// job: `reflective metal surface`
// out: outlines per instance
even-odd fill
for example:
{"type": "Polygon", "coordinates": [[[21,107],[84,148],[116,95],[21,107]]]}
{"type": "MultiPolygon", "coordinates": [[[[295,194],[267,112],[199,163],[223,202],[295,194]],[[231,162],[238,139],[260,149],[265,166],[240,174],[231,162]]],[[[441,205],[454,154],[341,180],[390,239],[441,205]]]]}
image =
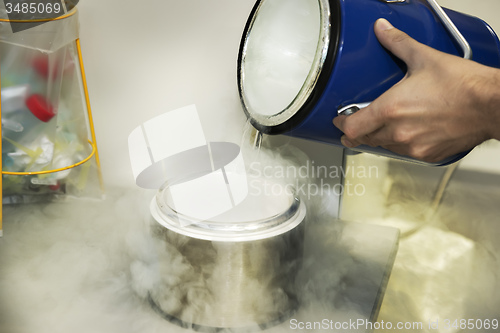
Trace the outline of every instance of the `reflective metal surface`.
{"type": "Polygon", "coordinates": [[[439,4],[434,0],[427,0],[427,1],[448,31],[450,33],[460,46],[463,52],[463,57],[466,59],[472,59],[472,50],[469,44],[465,38],[458,29],[450,18],[439,4]]]}
{"type": "Polygon", "coordinates": [[[165,242],[164,253],[160,254],[160,277],[163,271],[169,278],[161,281],[149,294],[149,301],[155,310],[166,319],[180,326],[213,333],[219,328],[227,328],[253,331],[278,324],[287,319],[299,308],[295,277],[301,265],[303,252],[304,223],[294,229],[284,234],[259,241],[241,242],[218,242],[197,239],[179,234],[162,227],[156,228],[156,236],[165,242]],[[184,262],[183,269],[175,273],[173,280],[170,264],[172,260],[184,262]]]}
{"type": "Polygon", "coordinates": [[[185,226],[178,222],[180,217],[184,222],[190,218],[186,216],[179,217],[169,206],[168,185],[159,191],[156,197],[151,203],[151,212],[155,221],[152,230],[157,250],[157,268],[154,274],[155,283],[148,293],[148,300],[154,310],[164,318],[180,326],[206,332],[219,332],[225,328],[231,332],[260,330],[280,323],[294,313],[299,307],[296,279],[303,257],[305,205],[292,193],[275,196],[248,196],[247,200],[230,211],[209,221],[191,221],[185,226]]]}
{"type": "MultiPolygon", "coordinates": [[[[311,15],[318,15],[319,19],[317,34],[308,35],[307,38],[316,37],[318,41],[313,55],[313,59],[307,60],[305,56],[299,52],[300,46],[296,45],[305,36],[296,36],[293,31],[289,31],[289,36],[283,36],[274,43],[263,44],[264,37],[260,31],[273,20],[278,22],[270,25],[269,29],[279,28],[287,31],[285,24],[280,27],[281,21],[275,16],[270,15],[272,1],[261,0],[250,22],[246,34],[243,38],[243,43],[240,55],[241,59],[238,70],[240,79],[239,86],[243,106],[250,117],[265,126],[273,126],[285,122],[298,112],[309,98],[316,85],[323,68],[327,55],[330,42],[330,30],[331,20],[329,0],[318,0],[317,4],[319,13],[308,13],[308,9],[302,7],[306,2],[298,2],[294,12],[302,11],[311,15]],[[270,107],[267,101],[262,104],[263,97],[249,92],[249,88],[255,85],[264,86],[262,79],[257,82],[251,82],[250,74],[255,71],[262,71],[263,64],[262,60],[267,59],[264,63],[270,60],[281,64],[285,63],[284,59],[292,58],[296,59],[295,67],[289,68],[282,76],[274,79],[278,81],[266,89],[267,95],[275,97],[270,100],[276,100],[280,94],[272,88],[287,86],[291,78],[286,73],[292,73],[301,62],[307,63],[308,69],[306,75],[295,93],[287,99],[283,105],[270,107]],[[252,54],[256,52],[258,49],[262,54],[258,57],[252,54]],[[277,45],[279,41],[284,45],[277,45]]],[[[271,72],[264,77],[272,77],[271,72]]],[[[290,1],[284,1],[285,6],[290,1]]],[[[272,31],[266,31],[267,35],[272,31]]],[[[286,8],[282,6],[282,11],[286,8]]]]}

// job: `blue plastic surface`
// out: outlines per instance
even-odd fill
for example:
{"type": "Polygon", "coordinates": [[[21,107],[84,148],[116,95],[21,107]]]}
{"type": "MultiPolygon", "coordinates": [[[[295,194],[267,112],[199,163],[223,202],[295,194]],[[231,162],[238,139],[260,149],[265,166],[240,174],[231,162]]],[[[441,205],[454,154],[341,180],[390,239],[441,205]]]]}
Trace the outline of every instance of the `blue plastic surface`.
{"type": "MultiPolygon", "coordinates": [[[[355,103],[369,102],[374,100],[404,77],[406,70],[405,64],[385,50],[377,40],[373,28],[375,21],[380,18],[386,18],[397,28],[405,32],[418,41],[441,51],[462,57],[462,51],[425,0],[410,0],[405,3],[384,3],[378,0],[337,0],[340,4],[340,38],[334,65],[328,82],[319,100],[304,121],[292,130],[284,134],[291,136],[324,142],[342,146],[340,142],[341,133],[332,123],[339,107],[355,103]]],[[[469,43],[472,49],[474,61],[493,67],[500,67],[500,43],[495,33],[485,22],[477,18],[450,10],[444,9],[451,19],[469,43]]],[[[379,147],[360,146],[358,150],[425,164],[409,157],[399,155],[379,147]]],[[[469,152],[464,152],[432,165],[446,165],[457,161],[469,152]]]]}

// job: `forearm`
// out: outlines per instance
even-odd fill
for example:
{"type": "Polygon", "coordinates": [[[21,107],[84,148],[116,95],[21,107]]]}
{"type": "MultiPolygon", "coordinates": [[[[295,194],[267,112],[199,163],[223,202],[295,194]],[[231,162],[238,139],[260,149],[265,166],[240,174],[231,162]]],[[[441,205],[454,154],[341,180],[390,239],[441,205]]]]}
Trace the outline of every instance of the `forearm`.
{"type": "Polygon", "coordinates": [[[493,139],[500,140],[500,69],[483,66],[481,66],[481,71],[474,74],[475,78],[469,82],[469,89],[472,95],[472,100],[476,101],[478,110],[478,114],[483,115],[483,121],[486,134],[488,139],[493,139]]]}

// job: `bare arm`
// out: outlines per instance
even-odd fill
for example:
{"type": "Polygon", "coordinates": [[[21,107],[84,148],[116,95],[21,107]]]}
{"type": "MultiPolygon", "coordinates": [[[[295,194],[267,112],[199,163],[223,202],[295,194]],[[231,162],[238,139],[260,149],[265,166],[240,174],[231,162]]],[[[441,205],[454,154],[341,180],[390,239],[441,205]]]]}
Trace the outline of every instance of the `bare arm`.
{"type": "Polygon", "coordinates": [[[375,23],[375,32],[381,44],[407,64],[408,70],[407,75],[398,83],[377,99],[369,106],[350,116],[338,116],[332,122],[343,132],[342,143],[351,148],[361,144],[383,147],[397,153],[428,162],[436,162],[455,154],[472,148],[490,138],[500,139],[500,70],[437,51],[414,40],[382,19],[375,23]]]}

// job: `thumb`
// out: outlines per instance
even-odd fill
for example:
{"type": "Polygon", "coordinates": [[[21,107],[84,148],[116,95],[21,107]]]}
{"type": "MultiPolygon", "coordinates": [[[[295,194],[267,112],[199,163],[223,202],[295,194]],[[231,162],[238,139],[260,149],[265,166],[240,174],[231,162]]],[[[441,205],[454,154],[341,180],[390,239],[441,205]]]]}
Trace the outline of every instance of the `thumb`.
{"type": "Polygon", "coordinates": [[[395,28],[385,19],[378,19],[376,22],[374,27],[375,33],[380,43],[393,54],[405,62],[408,67],[417,67],[421,58],[418,54],[420,52],[426,47],[407,35],[407,34],[395,28]]]}

